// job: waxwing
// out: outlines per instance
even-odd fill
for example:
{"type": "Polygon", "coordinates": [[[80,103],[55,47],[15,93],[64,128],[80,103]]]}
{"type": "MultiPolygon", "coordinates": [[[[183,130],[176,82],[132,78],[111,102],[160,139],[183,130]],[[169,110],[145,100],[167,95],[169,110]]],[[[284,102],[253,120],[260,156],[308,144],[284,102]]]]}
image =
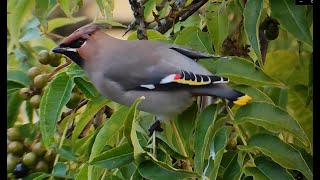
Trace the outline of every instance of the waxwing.
{"type": "Polygon", "coordinates": [[[101,31],[112,26],[104,24],[90,24],[78,29],[66,38],[65,38],[61,44],[51,51],[63,54],[67,56],[77,64],[82,67],[95,87],[107,98],[113,101],[130,107],[137,98],[143,96],[146,98],[139,104],[138,109],[151,113],[159,117],[171,117],[176,114],[180,113],[192,104],[195,96],[212,96],[226,99],[239,106],[246,105],[252,98],[228,86],[229,78],[214,75],[196,62],[195,59],[216,58],[220,56],[206,54],[183,47],[175,45],[152,41],[144,40],[129,41],[116,39],[101,31]]]}

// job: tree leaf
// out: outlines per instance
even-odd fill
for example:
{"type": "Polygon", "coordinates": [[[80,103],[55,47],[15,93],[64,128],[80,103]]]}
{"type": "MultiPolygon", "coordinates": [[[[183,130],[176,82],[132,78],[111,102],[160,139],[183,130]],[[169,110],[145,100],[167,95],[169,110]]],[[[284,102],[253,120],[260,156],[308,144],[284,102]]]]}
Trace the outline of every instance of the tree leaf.
{"type": "Polygon", "coordinates": [[[118,168],[125,165],[130,163],[134,160],[133,155],[133,150],[129,144],[127,143],[124,144],[106,151],[95,157],[90,163],[91,165],[100,167],[105,168],[110,170],[113,169],[118,168]]]}
{"type": "Polygon", "coordinates": [[[83,164],[78,174],[76,175],[75,180],[81,180],[89,178],[88,177],[88,164],[86,163],[84,164],[83,164]]]}
{"type": "Polygon", "coordinates": [[[19,83],[25,86],[28,86],[30,84],[30,80],[27,76],[25,72],[20,70],[11,70],[7,71],[7,81],[11,81],[19,83]]]}
{"type": "MultiPolygon", "coordinates": [[[[177,180],[186,178],[191,177],[198,177],[198,175],[192,172],[187,171],[183,170],[176,169],[172,167],[167,164],[156,160],[157,159],[151,158],[151,160],[148,160],[143,162],[138,166],[138,170],[139,172],[144,178],[156,180],[171,179],[174,177],[177,180]]],[[[153,156],[151,155],[150,155],[151,157],[153,156]]]]}
{"type": "Polygon", "coordinates": [[[39,119],[40,123],[40,129],[43,142],[48,148],[53,140],[56,127],[56,123],[61,113],[63,106],[67,103],[70,98],[71,92],[74,84],[71,78],[65,73],[61,73],[57,75],[49,84],[45,90],[40,104],[40,115],[39,119]]]}
{"type": "Polygon", "coordinates": [[[14,81],[7,81],[7,97],[12,95],[14,93],[20,90],[22,88],[26,86],[22,84],[14,81]]]}
{"type": "Polygon", "coordinates": [[[300,152],[295,149],[290,145],[282,141],[277,137],[269,134],[265,134],[261,133],[262,134],[257,134],[253,136],[249,139],[248,144],[247,146],[239,146],[237,147],[241,150],[259,150],[264,154],[267,156],[271,157],[272,160],[279,164],[283,167],[288,169],[292,169],[300,171],[307,179],[312,179],[313,175],[311,171],[300,153],[300,152]]]}
{"type": "Polygon", "coordinates": [[[87,124],[102,107],[106,105],[109,101],[102,96],[100,96],[96,98],[89,101],[84,112],[82,114],[77,124],[74,129],[72,136],[72,142],[75,143],[83,129],[87,124]]]}
{"type": "MultiPolygon", "coordinates": [[[[157,31],[148,29],[147,32],[147,34],[148,40],[163,41],[168,41],[171,39],[163,35],[157,31]]],[[[134,31],[134,32],[130,34],[130,36],[126,39],[131,40],[135,40],[139,39],[137,37],[137,31],[134,31]]]]}
{"type": "Polygon", "coordinates": [[[233,157],[230,160],[227,166],[222,179],[225,180],[238,179],[240,178],[241,168],[240,164],[238,162],[238,155],[240,154],[236,153],[235,153],[233,157]]]}
{"type": "Polygon", "coordinates": [[[48,21],[48,28],[47,32],[51,32],[55,29],[68,25],[77,23],[78,22],[84,21],[87,18],[84,16],[80,16],[82,17],[77,17],[72,19],[63,17],[57,18],[52,19],[48,21]]]}
{"type": "Polygon", "coordinates": [[[252,102],[257,101],[264,101],[269,103],[273,103],[273,101],[263,92],[257,88],[251,86],[241,85],[237,85],[233,86],[233,88],[250,96],[251,98],[252,96],[252,102]]]}
{"type": "Polygon", "coordinates": [[[207,67],[207,68],[211,73],[220,75],[228,77],[233,82],[241,84],[259,86],[271,85],[272,86],[284,86],[282,83],[275,79],[269,76],[253,63],[245,59],[237,57],[229,57],[231,58],[227,60],[223,59],[220,59],[216,60],[212,66],[207,67]]]}
{"type": "Polygon", "coordinates": [[[261,56],[259,38],[259,32],[258,34],[259,28],[259,21],[263,4],[263,0],[248,0],[245,7],[244,12],[244,29],[248,37],[249,41],[259,60],[259,63],[262,63],[261,56]]]}
{"type": "Polygon", "coordinates": [[[97,90],[93,84],[92,86],[92,83],[88,81],[83,78],[79,77],[75,77],[74,80],[74,81],[76,85],[84,95],[87,99],[92,99],[96,98],[101,95],[97,90]]]}
{"type": "Polygon", "coordinates": [[[212,104],[204,109],[200,114],[197,119],[195,127],[194,142],[194,147],[195,158],[194,156],[195,171],[199,174],[201,174],[203,170],[204,160],[205,156],[205,152],[207,148],[211,134],[211,130],[213,127],[217,114],[217,109],[218,109],[216,104],[212,104]]]}
{"type": "Polygon", "coordinates": [[[23,24],[25,20],[33,9],[35,2],[34,0],[10,0],[9,2],[8,0],[7,11],[10,14],[7,14],[7,26],[10,36],[10,41],[7,47],[8,47],[8,52],[11,52],[12,48],[14,45],[18,46],[18,40],[20,37],[20,33],[21,27],[23,24]]]}
{"type": "Polygon", "coordinates": [[[60,156],[62,158],[69,161],[76,161],[77,159],[77,158],[73,152],[72,153],[72,148],[69,146],[63,145],[61,148],[57,149],[57,152],[60,156]]]}
{"type": "Polygon", "coordinates": [[[70,7],[70,1],[68,0],[56,0],[57,2],[60,6],[63,11],[67,16],[67,17],[72,19],[73,18],[71,14],[70,7]]]}
{"type": "Polygon", "coordinates": [[[255,163],[257,168],[270,179],[275,179],[288,180],[292,180],[294,179],[288,172],[288,171],[278,164],[268,159],[264,156],[261,156],[254,159],[254,161],[255,163]]]}
{"type": "Polygon", "coordinates": [[[261,126],[268,130],[272,132],[282,133],[284,131],[290,132],[293,135],[308,146],[309,142],[303,130],[296,120],[291,117],[287,112],[279,107],[269,103],[263,102],[252,102],[245,106],[239,108],[235,116],[235,122],[239,124],[249,122],[259,126],[261,126]]]}
{"type": "Polygon", "coordinates": [[[311,46],[313,46],[313,43],[311,35],[308,26],[306,17],[305,6],[297,6],[294,1],[290,0],[270,0],[269,2],[271,7],[272,15],[279,21],[281,26],[285,29],[297,39],[306,43],[310,45],[311,46]]]}
{"type": "Polygon", "coordinates": [[[36,7],[35,10],[35,14],[38,19],[39,19],[39,21],[44,28],[45,29],[47,29],[48,25],[47,21],[46,20],[49,10],[50,0],[36,0],[35,7],[36,7]]]}
{"type": "Polygon", "coordinates": [[[157,139],[157,143],[159,143],[163,148],[166,152],[168,154],[173,157],[177,159],[184,159],[188,158],[179,153],[179,151],[167,141],[163,135],[159,133],[156,133],[156,137],[159,139],[157,139]]]}
{"type": "Polygon", "coordinates": [[[9,98],[7,105],[7,128],[9,128],[13,126],[17,119],[19,113],[20,107],[23,101],[20,97],[19,98],[18,92],[14,92],[9,98]]]}
{"type": "Polygon", "coordinates": [[[215,52],[216,54],[220,54],[220,51],[222,47],[222,45],[224,41],[228,35],[228,26],[229,28],[228,19],[228,15],[226,9],[226,4],[224,0],[219,6],[214,3],[208,3],[206,11],[205,18],[208,30],[209,33],[212,41],[213,41],[215,52]]]}
{"type": "Polygon", "coordinates": [[[127,111],[128,113],[129,108],[125,106],[121,106],[117,111],[113,113],[109,120],[105,123],[98,133],[91,150],[91,154],[89,160],[91,160],[98,156],[106,145],[111,145],[109,141],[111,141],[124,126],[124,122],[126,117],[127,111]]]}
{"type": "Polygon", "coordinates": [[[248,178],[248,176],[252,176],[254,180],[273,180],[266,176],[262,171],[255,167],[246,167],[244,168],[244,172],[248,178]]]}
{"type": "Polygon", "coordinates": [[[120,27],[127,28],[127,26],[118,22],[113,21],[109,20],[97,20],[93,23],[103,23],[111,25],[113,27],[120,27]]]}

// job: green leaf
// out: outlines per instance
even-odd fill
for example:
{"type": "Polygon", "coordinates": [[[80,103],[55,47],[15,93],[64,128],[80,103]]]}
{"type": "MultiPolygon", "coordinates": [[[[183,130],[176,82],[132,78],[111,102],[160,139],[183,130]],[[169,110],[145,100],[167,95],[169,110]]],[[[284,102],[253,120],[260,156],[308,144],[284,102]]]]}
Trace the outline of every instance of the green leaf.
{"type": "Polygon", "coordinates": [[[111,25],[113,27],[120,27],[127,28],[127,26],[118,22],[113,21],[109,20],[97,20],[93,23],[103,23],[111,25]]]}
{"type": "Polygon", "coordinates": [[[61,17],[62,18],[55,18],[48,21],[48,28],[47,32],[52,32],[54,29],[62,27],[67,25],[74,24],[78,22],[84,21],[87,18],[84,16],[80,16],[82,17],[71,18],[73,19],[61,17]]]}
{"type": "Polygon", "coordinates": [[[187,171],[183,170],[176,169],[172,167],[165,163],[158,161],[157,160],[152,158],[153,159],[142,162],[138,167],[138,170],[143,177],[149,179],[157,180],[170,179],[174,178],[176,180],[192,177],[196,178],[199,176],[198,175],[192,172],[187,171]]]}
{"type": "Polygon", "coordinates": [[[149,0],[143,5],[144,7],[144,17],[146,18],[150,15],[156,4],[154,0],[149,0]]]}
{"type": "Polygon", "coordinates": [[[264,73],[262,69],[258,67],[253,63],[245,59],[237,57],[229,57],[231,58],[227,60],[223,59],[220,59],[216,60],[212,66],[207,67],[207,68],[211,73],[228,77],[232,82],[241,84],[259,86],[271,85],[272,86],[284,86],[282,83],[264,73]]]}
{"type": "Polygon", "coordinates": [[[190,27],[183,29],[179,34],[175,40],[174,44],[185,46],[201,52],[212,53],[213,53],[213,51],[209,35],[207,32],[203,32],[197,27],[190,27]]]}
{"type": "Polygon", "coordinates": [[[294,178],[288,172],[288,171],[278,164],[272,161],[271,161],[264,156],[262,156],[254,159],[254,161],[256,165],[257,168],[270,179],[274,179],[289,180],[293,180],[294,178]]]}
{"type": "Polygon", "coordinates": [[[133,155],[133,150],[129,144],[127,143],[123,144],[118,147],[108,150],[97,156],[90,162],[91,165],[100,167],[105,168],[110,170],[113,169],[118,168],[125,165],[130,163],[134,160],[133,155]]]}
{"type": "Polygon", "coordinates": [[[14,93],[20,90],[21,88],[26,87],[26,86],[20,83],[13,81],[7,81],[7,97],[12,95],[14,93]]]}
{"type": "Polygon", "coordinates": [[[40,30],[36,27],[34,28],[29,28],[22,32],[22,36],[19,40],[19,42],[24,42],[32,40],[39,38],[41,34],[40,30]]]}
{"type": "Polygon", "coordinates": [[[74,80],[74,82],[76,85],[84,95],[87,99],[92,99],[96,98],[101,95],[97,90],[93,84],[92,86],[92,83],[88,81],[83,78],[77,77],[75,77],[74,80]]]}
{"type": "Polygon", "coordinates": [[[112,19],[114,6],[114,0],[96,0],[96,2],[99,8],[102,15],[108,20],[112,19]]]}
{"type": "Polygon", "coordinates": [[[308,83],[308,64],[307,62],[310,60],[305,59],[303,67],[298,60],[298,57],[296,53],[292,53],[291,51],[287,50],[278,50],[271,52],[267,53],[266,60],[264,67],[264,71],[269,75],[272,77],[277,79],[283,83],[288,86],[291,85],[299,85],[297,84],[307,85],[308,83]]]}
{"type": "Polygon", "coordinates": [[[39,20],[41,24],[44,28],[44,29],[48,29],[47,28],[48,25],[46,20],[49,10],[49,8],[50,0],[36,0],[35,10],[35,14],[36,16],[39,20]]]}
{"type": "Polygon", "coordinates": [[[77,158],[72,151],[72,148],[69,146],[65,146],[65,145],[63,146],[57,150],[57,152],[60,156],[62,158],[69,161],[76,161],[77,159],[77,158]]]}
{"type": "Polygon", "coordinates": [[[279,107],[269,103],[263,102],[252,102],[245,106],[239,108],[235,116],[235,122],[239,124],[249,122],[259,126],[261,126],[268,130],[272,132],[283,133],[283,131],[289,132],[296,137],[302,142],[308,146],[309,142],[303,130],[296,120],[291,117],[287,112],[279,107]]]}
{"type": "Polygon", "coordinates": [[[8,14],[7,15],[7,26],[10,36],[10,41],[7,47],[8,47],[8,52],[11,52],[12,48],[14,45],[18,46],[18,40],[20,37],[20,33],[21,27],[23,24],[25,20],[33,9],[35,2],[34,0],[10,0],[9,2],[8,0],[7,10],[8,14]]]}
{"type": "Polygon", "coordinates": [[[126,117],[127,111],[128,113],[129,108],[125,106],[121,106],[120,109],[113,113],[109,120],[108,120],[100,130],[96,138],[92,148],[91,153],[89,160],[91,160],[101,153],[106,144],[111,145],[110,142],[111,140],[115,138],[115,137],[118,133],[124,126],[124,122],[126,117]]]}
{"type": "Polygon", "coordinates": [[[73,18],[71,14],[70,7],[70,1],[68,0],[56,0],[57,2],[60,6],[63,11],[67,16],[69,18],[73,18]]]}
{"type": "MultiPolygon", "coordinates": [[[[307,87],[303,86],[294,86],[289,89],[288,94],[288,105],[287,109],[290,115],[292,115],[299,123],[304,131],[307,135],[309,142],[313,143],[313,109],[312,105],[307,107],[305,106],[307,94],[307,87]]],[[[312,146],[309,148],[312,149],[312,146]]]]}
{"type": "Polygon", "coordinates": [[[20,70],[8,70],[7,73],[7,81],[11,81],[19,83],[25,86],[28,86],[30,84],[30,80],[27,76],[25,72],[20,70]]]}
{"type": "MultiPolygon", "coordinates": [[[[148,40],[163,41],[168,41],[171,39],[163,35],[157,31],[153,30],[149,30],[148,28],[147,33],[148,40]]],[[[131,40],[138,40],[137,35],[137,31],[134,31],[134,32],[130,34],[130,36],[126,39],[131,40]]]]}
{"type": "Polygon", "coordinates": [[[136,131],[137,129],[138,123],[136,119],[138,115],[139,111],[137,108],[137,107],[142,100],[146,98],[143,96],[141,97],[136,99],[132,106],[130,108],[126,116],[124,124],[124,134],[129,143],[134,150],[134,158],[136,161],[138,165],[142,160],[139,156],[145,152],[141,146],[138,139],[136,131]]]}
{"type": "Polygon", "coordinates": [[[248,0],[245,7],[244,12],[244,29],[248,37],[249,41],[259,60],[259,64],[262,64],[260,48],[259,37],[259,32],[258,34],[259,28],[259,21],[263,4],[263,0],[248,0]]]}
{"type": "Polygon", "coordinates": [[[69,77],[66,73],[60,73],[54,77],[45,90],[40,104],[40,115],[39,119],[40,123],[40,129],[43,142],[48,148],[53,140],[54,132],[55,134],[56,123],[60,116],[63,106],[69,101],[72,89],[74,85],[73,81],[69,77]]]}
{"type": "Polygon", "coordinates": [[[77,124],[74,129],[72,136],[72,142],[75,143],[78,138],[78,137],[84,128],[87,124],[102,107],[106,105],[106,104],[110,101],[101,96],[98,97],[89,101],[84,112],[82,114],[77,124]]]}
{"type": "Polygon", "coordinates": [[[68,167],[65,163],[61,162],[57,162],[53,168],[53,175],[56,176],[61,177],[65,177],[67,175],[68,167]]]}
{"type": "Polygon", "coordinates": [[[9,128],[13,126],[17,119],[19,113],[20,107],[23,101],[20,97],[19,98],[18,92],[14,92],[9,98],[7,105],[7,128],[9,128]]]}
{"type": "Polygon", "coordinates": [[[271,179],[265,174],[257,168],[255,167],[246,167],[244,168],[244,172],[248,178],[248,176],[252,176],[254,180],[273,180],[271,179]]]}
{"type": "Polygon", "coordinates": [[[224,0],[219,6],[214,3],[208,3],[208,5],[206,11],[205,18],[208,30],[209,33],[212,41],[213,41],[215,52],[216,54],[220,54],[222,46],[222,45],[224,41],[228,35],[228,30],[229,26],[228,21],[228,15],[226,9],[226,4],[224,0]]]}
{"type": "Polygon", "coordinates": [[[257,134],[251,137],[248,142],[248,146],[239,146],[237,147],[241,150],[259,150],[264,154],[267,156],[271,157],[272,160],[279,164],[283,167],[288,169],[292,169],[300,171],[307,179],[312,179],[313,175],[311,171],[300,153],[300,152],[295,149],[290,145],[282,141],[277,137],[269,134],[265,134],[261,133],[262,134],[257,134]]]}
{"type": "Polygon", "coordinates": [[[205,156],[205,152],[207,148],[211,134],[211,130],[212,130],[217,114],[217,109],[218,109],[216,104],[212,104],[204,109],[200,114],[196,122],[194,138],[194,151],[195,155],[194,159],[195,165],[195,171],[200,175],[203,170],[204,160],[205,156]]]}
{"type": "Polygon", "coordinates": [[[210,179],[217,179],[219,167],[220,167],[221,160],[222,160],[225,148],[226,145],[228,140],[228,136],[230,132],[229,130],[230,128],[223,126],[225,127],[222,127],[215,133],[213,138],[210,143],[210,149],[208,163],[209,163],[207,167],[211,167],[210,166],[210,164],[214,164],[213,165],[212,169],[207,170],[207,168],[206,169],[204,173],[205,173],[207,177],[210,177],[210,179]]]}
{"type": "Polygon", "coordinates": [[[131,163],[130,163],[119,168],[120,171],[123,178],[124,179],[130,179],[130,178],[135,172],[137,168],[135,164],[133,162],[131,163]]]}
{"type": "Polygon", "coordinates": [[[83,164],[78,174],[76,175],[75,180],[81,180],[89,178],[88,177],[88,164],[83,164]]]}
{"type": "Polygon", "coordinates": [[[276,105],[282,108],[282,109],[286,109],[288,100],[288,89],[284,88],[280,88],[267,86],[268,87],[264,87],[264,92],[271,98],[275,105],[276,105]]]}
{"type": "Polygon", "coordinates": [[[163,135],[159,133],[156,133],[156,137],[159,139],[157,139],[157,143],[159,143],[163,148],[166,152],[168,154],[173,157],[177,159],[184,159],[188,158],[179,153],[179,151],[167,141],[163,135]]]}
{"type": "Polygon", "coordinates": [[[313,46],[313,43],[311,35],[308,26],[306,16],[305,6],[297,6],[294,1],[290,0],[271,0],[269,1],[273,17],[274,17],[279,21],[281,26],[285,29],[297,39],[306,43],[310,45],[311,46],[313,46]]]}
{"type": "Polygon", "coordinates": [[[241,85],[235,85],[237,86],[233,86],[233,88],[250,96],[251,98],[252,96],[252,102],[258,101],[262,101],[270,103],[273,103],[273,101],[263,92],[257,88],[251,86],[241,85]]]}
{"type": "Polygon", "coordinates": [[[25,180],[40,180],[50,177],[50,175],[42,172],[36,172],[38,173],[34,173],[28,176],[23,178],[25,180]]]}
{"type": "Polygon", "coordinates": [[[225,180],[238,179],[240,178],[241,168],[240,164],[238,163],[238,159],[239,153],[235,153],[233,157],[230,160],[227,166],[222,179],[225,180]]]}

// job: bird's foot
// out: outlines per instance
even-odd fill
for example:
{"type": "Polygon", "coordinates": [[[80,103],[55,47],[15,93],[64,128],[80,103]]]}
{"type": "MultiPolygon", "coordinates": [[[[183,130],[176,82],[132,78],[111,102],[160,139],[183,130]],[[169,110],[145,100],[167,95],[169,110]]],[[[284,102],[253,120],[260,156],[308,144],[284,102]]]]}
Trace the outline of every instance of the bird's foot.
{"type": "Polygon", "coordinates": [[[151,137],[154,131],[158,131],[161,132],[164,130],[161,128],[161,124],[159,120],[156,120],[150,127],[148,130],[149,132],[149,137],[151,137]]]}

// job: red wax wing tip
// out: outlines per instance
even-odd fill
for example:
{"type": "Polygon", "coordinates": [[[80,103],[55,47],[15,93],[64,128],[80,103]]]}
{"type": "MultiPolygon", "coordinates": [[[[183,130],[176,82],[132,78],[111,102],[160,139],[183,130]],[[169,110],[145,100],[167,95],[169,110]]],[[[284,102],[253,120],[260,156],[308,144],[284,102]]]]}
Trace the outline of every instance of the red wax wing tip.
{"type": "Polygon", "coordinates": [[[174,80],[181,79],[182,76],[179,74],[175,74],[174,80]]]}

